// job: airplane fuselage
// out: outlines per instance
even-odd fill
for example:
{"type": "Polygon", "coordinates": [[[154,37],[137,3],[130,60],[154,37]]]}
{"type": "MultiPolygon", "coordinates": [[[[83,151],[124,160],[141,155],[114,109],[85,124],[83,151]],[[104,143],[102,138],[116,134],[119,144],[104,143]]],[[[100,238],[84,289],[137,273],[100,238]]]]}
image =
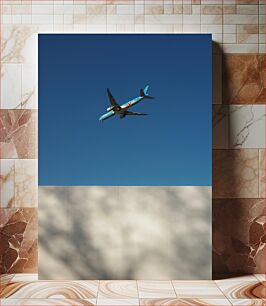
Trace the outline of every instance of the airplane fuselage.
{"type": "Polygon", "coordinates": [[[116,114],[122,116],[123,116],[126,110],[134,105],[135,105],[145,98],[143,96],[139,96],[119,106],[115,107],[110,107],[106,109],[112,109],[107,112],[108,113],[103,114],[99,119],[101,121],[106,119],[116,114]]]}

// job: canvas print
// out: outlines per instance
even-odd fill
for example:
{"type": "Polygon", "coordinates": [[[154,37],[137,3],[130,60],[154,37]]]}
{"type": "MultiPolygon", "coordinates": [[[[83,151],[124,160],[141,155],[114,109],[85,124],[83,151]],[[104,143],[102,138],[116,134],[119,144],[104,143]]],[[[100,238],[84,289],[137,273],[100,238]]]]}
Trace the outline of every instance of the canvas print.
{"type": "Polygon", "coordinates": [[[38,41],[39,156],[39,277],[44,279],[211,279],[211,150],[212,44],[211,35],[186,34],[40,34],[38,41]]]}

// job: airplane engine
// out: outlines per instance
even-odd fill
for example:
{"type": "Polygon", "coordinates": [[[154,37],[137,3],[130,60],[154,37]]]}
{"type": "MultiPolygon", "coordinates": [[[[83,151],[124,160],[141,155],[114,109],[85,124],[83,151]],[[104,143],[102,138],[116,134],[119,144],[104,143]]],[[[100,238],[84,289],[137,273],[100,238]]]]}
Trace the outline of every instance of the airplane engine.
{"type": "Polygon", "coordinates": [[[108,107],[107,110],[107,111],[111,111],[112,110],[117,111],[121,110],[121,107],[119,106],[110,106],[112,107],[108,107]]]}

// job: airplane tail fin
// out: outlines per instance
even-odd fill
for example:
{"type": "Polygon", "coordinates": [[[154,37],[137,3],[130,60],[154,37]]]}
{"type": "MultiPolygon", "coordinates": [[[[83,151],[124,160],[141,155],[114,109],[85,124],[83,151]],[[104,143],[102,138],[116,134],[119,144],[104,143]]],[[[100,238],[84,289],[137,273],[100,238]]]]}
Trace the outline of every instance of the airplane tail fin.
{"type": "Polygon", "coordinates": [[[148,93],[149,85],[145,86],[145,88],[140,90],[140,96],[145,98],[146,99],[154,99],[154,97],[150,96],[148,93]]]}

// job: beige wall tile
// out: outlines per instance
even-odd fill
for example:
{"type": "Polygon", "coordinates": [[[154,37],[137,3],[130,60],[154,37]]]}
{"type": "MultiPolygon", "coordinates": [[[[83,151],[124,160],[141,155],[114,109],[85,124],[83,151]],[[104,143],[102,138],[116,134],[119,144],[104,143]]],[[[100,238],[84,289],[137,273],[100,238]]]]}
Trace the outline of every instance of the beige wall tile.
{"type": "Polygon", "coordinates": [[[5,5],[3,5],[2,8],[2,13],[3,15],[10,14],[11,14],[12,8],[13,7],[9,4],[5,5]]]}
{"type": "Polygon", "coordinates": [[[223,36],[223,43],[227,43],[232,44],[236,43],[236,34],[230,34],[224,33],[223,36]]]}
{"type": "Polygon", "coordinates": [[[184,26],[186,24],[193,24],[200,25],[200,15],[183,15],[183,22],[184,26]]]}
{"type": "Polygon", "coordinates": [[[221,15],[223,12],[222,5],[202,5],[201,8],[201,12],[202,14],[215,15],[221,15]]]}
{"type": "Polygon", "coordinates": [[[259,28],[258,25],[255,24],[251,25],[245,24],[247,25],[237,25],[237,33],[242,34],[255,34],[259,32],[259,28]]]}
{"type": "Polygon", "coordinates": [[[135,7],[135,14],[144,14],[144,7],[145,9],[144,5],[138,4],[136,4],[135,7]]]}
{"type": "Polygon", "coordinates": [[[12,24],[12,15],[3,15],[2,19],[2,23],[5,24],[12,24]]]}
{"type": "Polygon", "coordinates": [[[237,31],[236,25],[225,25],[224,23],[223,28],[223,33],[236,33],[237,31]]]}
{"type": "Polygon", "coordinates": [[[182,5],[174,5],[174,14],[182,14],[183,10],[182,5]]]}
{"type": "Polygon", "coordinates": [[[183,5],[182,12],[183,10],[183,14],[192,14],[192,6],[190,5],[183,5]]]}
{"type": "Polygon", "coordinates": [[[222,15],[201,15],[201,24],[222,24],[222,15]]]}
{"type": "Polygon", "coordinates": [[[134,6],[132,5],[118,5],[116,6],[117,10],[117,14],[134,14],[134,6]]]}
{"type": "Polygon", "coordinates": [[[33,4],[32,7],[32,14],[43,15],[49,14],[53,14],[54,10],[54,6],[52,5],[37,5],[33,4]]]}
{"type": "Polygon", "coordinates": [[[236,3],[239,4],[243,5],[248,4],[258,4],[259,2],[259,0],[236,0],[236,3]]]}
{"type": "MultiPolygon", "coordinates": [[[[73,23],[79,25],[86,24],[87,22],[87,15],[85,14],[77,14],[73,16],[73,23]]],[[[63,17],[60,18],[60,23],[63,23],[63,17]]]]}
{"type": "Polygon", "coordinates": [[[224,44],[223,47],[224,52],[227,53],[258,53],[258,44],[224,44]]]}
{"type": "Polygon", "coordinates": [[[151,32],[152,33],[171,33],[173,30],[173,25],[169,24],[145,24],[145,32],[147,33],[151,32]]]}
{"type": "Polygon", "coordinates": [[[174,5],[170,4],[164,4],[164,14],[173,14],[174,12],[174,5]]]}
{"type": "Polygon", "coordinates": [[[263,5],[259,5],[259,14],[264,15],[265,15],[265,10],[266,8],[264,3],[263,5]]]}
{"type": "Polygon", "coordinates": [[[253,14],[257,15],[258,13],[259,8],[258,5],[237,5],[237,14],[253,14]]]}
{"type": "Polygon", "coordinates": [[[186,33],[199,33],[200,31],[200,24],[183,24],[183,32],[186,33]]]}
{"type": "Polygon", "coordinates": [[[222,25],[201,25],[201,32],[204,33],[222,33],[223,31],[222,25]]]}
{"type": "Polygon", "coordinates": [[[115,14],[113,15],[117,14],[117,6],[115,5],[108,5],[107,8],[107,15],[112,15],[115,14]]]}
{"type": "Polygon", "coordinates": [[[252,34],[244,33],[242,34],[237,34],[237,43],[238,43],[250,44],[248,43],[254,44],[252,43],[256,44],[260,41],[259,40],[258,34],[252,34]]]}
{"type": "Polygon", "coordinates": [[[112,17],[112,15],[109,16],[105,15],[87,15],[87,24],[93,25],[97,25],[102,26],[100,25],[105,25],[108,20],[108,19],[112,17]]]}
{"type": "Polygon", "coordinates": [[[64,15],[54,15],[54,24],[63,24],[64,22],[64,15]]]}
{"type": "Polygon", "coordinates": [[[73,24],[73,15],[71,15],[65,14],[63,20],[64,18],[64,24],[73,24]]]}
{"type": "Polygon", "coordinates": [[[236,14],[236,6],[234,5],[224,5],[223,8],[223,14],[236,14]]]}
{"type": "Polygon", "coordinates": [[[154,15],[163,14],[164,12],[164,6],[162,5],[145,5],[145,15],[149,15],[156,14],[154,15]]]}
{"type": "Polygon", "coordinates": [[[32,13],[32,9],[31,5],[12,5],[12,14],[30,14],[32,13]]]}
{"type": "Polygon", "coordinates": [[[134,16],[132,15],[110,15],[108,16],[107,17],[107,23],[110,24],[134,24],[134,16]]]}
{"type": "Polygon", "coordinates": [[[182,16],[180,15],[145,15],[145,24],[181,24],[182,22],[182,16]]]}
{"type": "Polygon", "coordinates": [[[74,5],[73,13],[76,14],[85,14],[86,12],[86,5],[74,5]]]}
{"type": "Polygon", "coordinates": [[[237,15],[231,14],[233,15],[224,15],[223,18],[223,23],[226,24],[257,24],[258,22],[258,16],[256,15],[237,15]]]}
{"type": "Polygon", "coordinates": [[[192,5],[192,14],[200,14],[201,12],[201,6],[199,5],[192,5]]]}
{"type": "Polygon", "coordinates": [[[47,25],[48,23],[48,25],[53,24],[53,15],[37,15],[37,14],[32,16],[32,23],[35,24],[47,25]]]}
{"type": "Polygon", "coordinates": [[[87,5],[86,11],[88,15],[106,15],[107,9],[107,7],[102,5],[87,5]]]}

